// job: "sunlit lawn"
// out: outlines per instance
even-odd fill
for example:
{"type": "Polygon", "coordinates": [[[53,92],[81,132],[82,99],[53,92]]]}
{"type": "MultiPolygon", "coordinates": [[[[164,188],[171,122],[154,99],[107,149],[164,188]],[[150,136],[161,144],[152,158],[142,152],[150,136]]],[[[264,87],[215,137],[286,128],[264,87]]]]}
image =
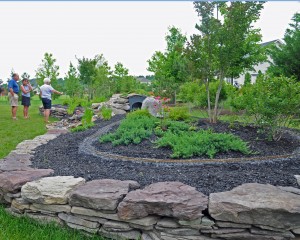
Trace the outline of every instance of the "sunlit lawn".
{"type": "MultiPolygon", "coordinates": [[[[38,108],[41,104],[41,102],[37,96],[34,96],[31,102],[32,104],[29,109],[29,113],[30,119],[23,119],[23,106],[18,106],[17,116],[18,120],[14,122],[11,118],[11,108],[8,101],[7,102],[7,97],[0,97],[0,138],[1,136],[0,145],[0,159],[7,155],[11,150],[15,149],[16,145],[22,141],[28,139],[33,139],[35,136],[43,134],[47,131],[43,120],[43,116],[40,115],[38,108]]],[[[62,100],[57,100],[54,102],[58,103],[62,100]]],[[[54,121],[53,117],[50,121],[54,121]]]]}
{"type": "MultiPolygon", "coordinates": [[[[19,107],[17,116],[19,120],[13,121],[11,117],[10,107],[6,97],[0,97],[0,135],[1,139],[0,144],[0,159],[7,155],[11,150],[15,149],[16,145],[22,141],[27,139],[31,139],[46,132],[43,116],[39,115],[38,106],[42,104],[38,97],[34,96],[32,101],[32,105],[29,110],[30,119],[24,119],[22,114],[23,106],[19,107]]],[[[10,215],[5,212],[3,207],[0,204],[0,240],[85,240],[89,239],[94,240],[104,240],[101,236],[88,237],[77,231],[70,229],[59,227],[49,223],[48,225],[40,224],[36,221],[26,218],[17,218],[10,215]]],[[[60,103],[61,99],[53,102],[55,103],[60,103]]],[[[53,122],[55,119],[51,119],[53,122]]]]}

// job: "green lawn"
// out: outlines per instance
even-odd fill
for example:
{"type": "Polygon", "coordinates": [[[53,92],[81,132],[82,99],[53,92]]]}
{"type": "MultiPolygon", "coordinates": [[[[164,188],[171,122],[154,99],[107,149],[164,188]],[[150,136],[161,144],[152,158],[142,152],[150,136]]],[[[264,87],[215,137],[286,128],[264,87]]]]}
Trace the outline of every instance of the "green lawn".
{"type": "MultiPolygon", "coordinates": [[[[8,155],[11,150],[15,149],[16,145],[24,140],[28,139],[32,139],[36,136],[46,133],[46,128],[43,120],[43,116],[40,115],[38,108],[41,104],[41,102],[37,95],[32,98],[31,105],[29,109],[29,113],[30,119],[23,119],[23,106],[18,106],[17,116],[18,120],[14,122],[11,118],[11,107],[10,107],[6,97],[0,97],[0,134],[1,138],[0,147],[0,159],[8,155]]],[[[59,99],[54,101],[54,103],[59,103],[62,101],[59,99]]],[[[53,117],[50,121],[54,121],[53,117]]]]}
{"type": "MultiPolygon", "coordinates": [[[[39,115],[38,107],[42,104],[37,96],[34,96],[31,101],[32,105],[29,109],[30,120],[23,119],[23,106],[19,107],[17,115],[18,119],[17,121],[12,121],[11,116],[10,107],[6,97],[0,97],[0,134],[1,138],[0,147],[0,159],[7,155],[11,150],[15,149],[16,145],[22,141],[28,139],[32,139],[36,136],[46,133],[46,128],[43,120],[43,116],[39,115]]],[[[3,207],[0,206],[0,239],[3,240],[78,240],[104,240],[101,236],[88,237],[77,231],[70,229],[59,227],[52,224],[40,224],[36,221],[24,217],[18,218],[12,216],[5,212],[3,207]]],[[[54,103],[60,103],[62,99],[54,100],[54,103]]],[[[56,120],[52,118],[51,121],[56,120]]]]}
{"type": "Polygon", "coordinates": [[[24,217],[15,217],[9,214],[5,211],[3,207],[0,207],[0,239],[3,240],[103,240],[104,238],[96,235],[91,237],[87,236],[80,232],[72,229],[66,228],[52,224],[46,224],[40,225],[37,221],[24,217]]]}

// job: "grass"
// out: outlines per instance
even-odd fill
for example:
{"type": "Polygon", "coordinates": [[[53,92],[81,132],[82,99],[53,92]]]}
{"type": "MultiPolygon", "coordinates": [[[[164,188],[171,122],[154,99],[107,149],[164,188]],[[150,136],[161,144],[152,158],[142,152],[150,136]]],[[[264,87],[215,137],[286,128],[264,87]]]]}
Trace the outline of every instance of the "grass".
{"type": "MultiPolygon", "coordinates": [[[[0,239],[3,240],[70,240],[68,239],[77,240],[103,240],[104,238],[97,236],[89,237],[75,230],[60,227],[53,224],[41,224],[34,220],[25,217],[17,218],[5,212],[4,208],[0,204],[0,239]]],[[[1,114],[0,121],[0,134],[1,138],[0,149],[0,159],[7,155],[11,150],[15,149],[16,145],[22,141],[27,139],[31,139],[38,135],[44,134],[46,130],[43,118],[39,113],[38,107],[42,104],[37,96],[34,96],[31,101],[32,105],[29,110],[30,119],[26,120],[22,117],[23,106],[20,106],[18,110],[17,117],[20,119],[16,121],[11,121],[11,107],[10,107],[6,97],[0,97],[0,110],[1,114]]],[[[62,99],[58,99],[54,101],[54,105],[61,103],[62,99]]],[[[50,121],[55,121],[53,117],[50,121]]]]}
{"type": "Polygon", "coordinates": [[[26,217],[15,217],[7,213],[3,207],[0,207],[0,239],[3,240],[70,240],[68,239],[77,240],[103,240],[105,239],[97,235],[93,236],[87,236],[80,232],[76,230],[64,228],[53,223],[49,224],[41,224],[34,220],[30,219],[26,217]]]}
{"type": "MultiPolygon", "coordinates": [[[[11,107],[10,107],[6,97],[0,97],[0,113],[1,111],[0,126],[1,126],[0,131],[1,140],[0,147],[0,160],[4,157],[9,154],[9,152],[15,149],[16,145],[24,140],[28,139],[32,139],[36,136],[46,133],[46,129],[43,118],[39,113],[38,107],[41,105],[41,101],[35,96],[31,102],[32,104],[29,109],[29,113],[30,119],[23,119],[23,106],[19,106],[17,113],[18,121],[13,121],[11,118],[11,107]]],[[[53,117],[50,121],[54,121],[53,117]]]]}

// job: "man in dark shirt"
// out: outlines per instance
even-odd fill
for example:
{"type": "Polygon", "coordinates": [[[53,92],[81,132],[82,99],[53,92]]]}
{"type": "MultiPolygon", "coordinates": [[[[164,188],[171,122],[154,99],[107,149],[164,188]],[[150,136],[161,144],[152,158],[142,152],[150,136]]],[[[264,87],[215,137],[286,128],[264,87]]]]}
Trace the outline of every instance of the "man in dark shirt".
{"type": "Polygon", "coordinates": [[[10,103],[10,104],[12,108],[12,118],[13,120],[17,120],[16,116],[18,105],[18,100],[19,86],[17,82],[19,79],[19,75],[16,73],[15,72],[12,76],[12,78],[8,83],[8,96],[10,103]]]}

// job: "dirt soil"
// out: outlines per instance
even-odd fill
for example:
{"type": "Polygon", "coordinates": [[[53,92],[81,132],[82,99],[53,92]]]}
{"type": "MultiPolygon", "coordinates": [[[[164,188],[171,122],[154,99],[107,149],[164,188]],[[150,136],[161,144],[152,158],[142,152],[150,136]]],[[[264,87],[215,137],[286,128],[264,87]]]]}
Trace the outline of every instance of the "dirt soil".
{"type": "MultiPolygon", "coordinates": [[[[79,143],[99,129],[113,122],[121,119],[121,116],[117,116],[108,121],[98,121],[94,127],[86,131],[61,135],[57,138],[37,148],[34,157],[31,159],[33,167],[40,168],[51,168],[55,171],[54,175],[58,176],[71,175],[77,177],[83,177],[87,180],[110,178],[124,180],[134,180],[139,182],[141,186],[145,186],[155,182],[164,181],[179,181],[195,187],[200,191],[206,194],[229,190],[241,184],[254,182],[274,185],[299,187],[294,176],[300,174],[300,159],[299,155],[281,159],[263,161],[225,162],[203,163],[154,163],[131,161],[114,160],[103,156],[94,156],[78,153],[78,147],[79,143]]],[[[250,126],[246,127],[239,125],[232,129],[228,128],[228,123],[222,123],[212,126],[204,121],[200,121],[198,125],[204,128],[213,127],[215,132],[222,132],[226,131],[236,134],[249,143],[250,148],[261,156],[270,155],[282,155],[290,153],[299,146],[299,142],[296,141],[287,133],[280,142],[269,142],[264,139],[264,135],[257,135],[257,129],[250,126]]],[[[132,148],[132,146],[111,148],[110,152],[115,152],[137,157],[145,157],[145,153],[149,157],[165,158],[169,157],[170,150],[164,149],[160,150],[150,148],[151,142],[144,141],[140,146],[132,148]]],[[[232,157],[239,157],[238,153],[230,153],[226,155],[218,155],[217,158],[232,157]]],[[[106,149],[108,151],[109,147],[107,144],[102,150],[106,149]]]]}

